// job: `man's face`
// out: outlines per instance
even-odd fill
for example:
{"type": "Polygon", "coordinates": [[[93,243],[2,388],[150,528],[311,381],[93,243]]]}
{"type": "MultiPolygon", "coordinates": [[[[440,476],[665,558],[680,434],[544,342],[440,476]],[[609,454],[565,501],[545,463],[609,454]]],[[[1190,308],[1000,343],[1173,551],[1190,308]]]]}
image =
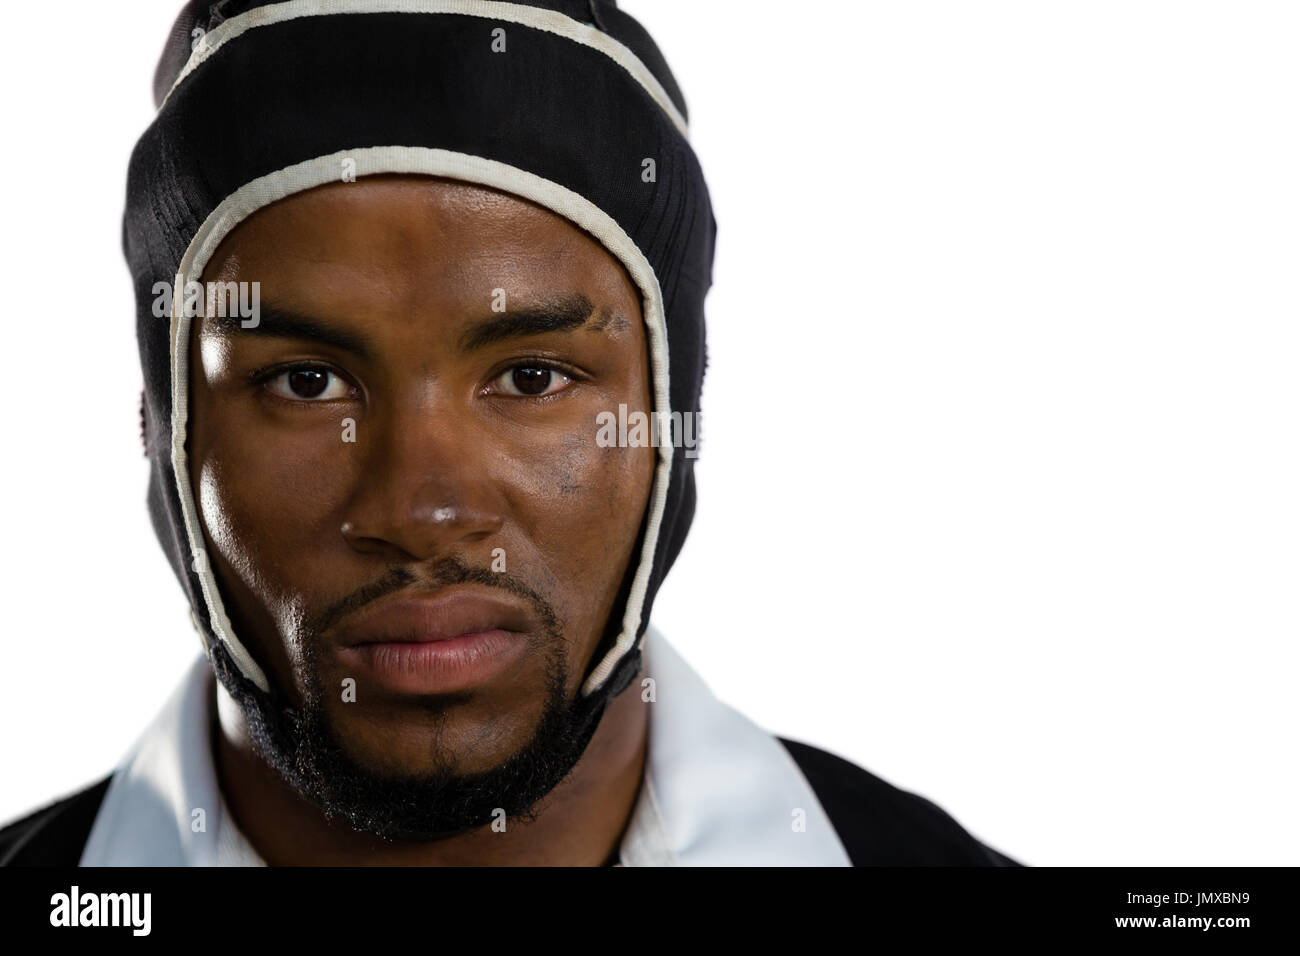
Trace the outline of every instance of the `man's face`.
{"type": "Polygon", "coordinates": [[[379,176],[313,188],[258,211],[227,236],[205,270],[203,281],[260,283],[260,324],[241,330],[240,319],[195,318],[191,333],[189,467],[208,548],[234,630],[295,706],[313,708],[353,768],[379,778],[405,779],[489,774],[536,743],[549,708],[573,699],[617,601],[648,500],[655,460],[653,448],[601,448],[596,441],[598,412],[652,408],[639,293],[619,262],[595,240],[555,213],[503,193],[428,176],[379,176]],[[417,640],[460,633],[465,628],[490,634],[431,650],[417,640]],[[355,701],[344,699],[348,679],[355,681],[355,701]]]}

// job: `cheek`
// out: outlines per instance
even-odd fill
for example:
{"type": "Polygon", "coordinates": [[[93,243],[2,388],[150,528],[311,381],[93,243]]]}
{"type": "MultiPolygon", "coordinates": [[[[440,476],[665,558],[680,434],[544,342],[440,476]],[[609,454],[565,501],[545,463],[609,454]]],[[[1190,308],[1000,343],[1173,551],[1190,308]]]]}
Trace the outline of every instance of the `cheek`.
{"type": "Polygon", "coordinates": [[[534,466],[529,498],[517,504],[522,523],[538,554],[548,577],[570,597],[572,607],[589,611],[606,603],[621,582],[648,499],[655,451],[645,447],[598,447],[589,434],[569,435],[545,456],[541,467],[534,466]]]}
{"type": "Polygon", "coordinates": [[[264,511],[265,500],[254,493],[242,470],[227,465],[218,457],[209,457],[200,465],[197,496],[204,527],[213,547],[238,578],[243,587],[253,592],[265,606],[271,606],[282,594],[281,587],[267,577],[266,569],[279,563],[260,542],[281,540],[273,533],[275,524],[274,511],[264,511]]]}
{"type": "Polygon", "coordinates": [[[262,606],[284,623],[302,602],[304,574],[311,580],[310,556],[319,552],[331,507],[345,479],[339,470],[347,466],[314,442],[310,448],[286,444],[282,437],[259,436],[236,422],[215,422],[211,434],[246,437],[238,442],[217,441],[197,465],[196,495],[203,523],[213,547],[262,606]]]}

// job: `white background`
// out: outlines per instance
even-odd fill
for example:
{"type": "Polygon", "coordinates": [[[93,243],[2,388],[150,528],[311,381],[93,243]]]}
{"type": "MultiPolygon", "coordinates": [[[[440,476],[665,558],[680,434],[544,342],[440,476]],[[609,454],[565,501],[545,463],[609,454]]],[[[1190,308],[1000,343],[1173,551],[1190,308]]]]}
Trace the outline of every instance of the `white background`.
{"type": "MultiPolygon", "coordinates": [[[[1257,2],[845,2],[801,5],[710,0],[623,0],[657,39],[684,89],[719,224],[697,520],[656,607],[655,621],[721,696],[768,729],[828,748],[941,805],[981,839],[1029,864],[1299,864],[1297,732],[1300,344],[1300,17],[1294,4],[1257,2]]],[[[151,75],[178,2],[136,0],[129,4],[22,4],[6,10],[0,60],[5,115],[4,286],[7,297],[1,632],[0,820],[106,774],[155,713],[199,648],[184,600],[149,526],[136,414],[141,379],[120,229],[128,152],[152,116],[151,75]]]]}

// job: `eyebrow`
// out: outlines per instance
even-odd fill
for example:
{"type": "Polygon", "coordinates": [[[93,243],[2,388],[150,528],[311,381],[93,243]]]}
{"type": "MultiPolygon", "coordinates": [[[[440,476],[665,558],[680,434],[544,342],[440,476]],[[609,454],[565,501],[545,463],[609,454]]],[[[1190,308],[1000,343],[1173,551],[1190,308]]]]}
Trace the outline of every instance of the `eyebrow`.
{"type": "Polygon", "coordinates": [[[238,315],[209,317],[209,329],[221,335],[242,334],[262,335],[275,338],[303,339],[330,345],[368,359],[372,357],[373,351],[367,339],[359,334],[327,325],[284,308],[262,304],[258,313],[259,320],[257,326],[247,327],[242,325],[243,319],[238,315]]]}
{"type": "MultiPolygon", "coordinates": [[[[461,337],[459,346],[462,351],[469,352],[509,339],[579,328],[588,322],[595,309],[589,298],[581,292],[499,313],[466,331],[461,337]]],[[[286,308],[265,304],[259,308],[259,323],[255,326],[245,328],[239,315],[209,317],[208,329],[220,335],[263,335],[268,337],[307,340],[333,346],[366,359],[373,358],[374,351],[365,336],[329,325],[286,308]]]]}
{"type": "Polygon", "coordinates": [[[576,329],[587,323],[595,309],[592,303],[583,293],[575,293],[498,314],[466,331],[462,336],[459,344],[462,351],[468,352],[512,338],[576,329]]]}

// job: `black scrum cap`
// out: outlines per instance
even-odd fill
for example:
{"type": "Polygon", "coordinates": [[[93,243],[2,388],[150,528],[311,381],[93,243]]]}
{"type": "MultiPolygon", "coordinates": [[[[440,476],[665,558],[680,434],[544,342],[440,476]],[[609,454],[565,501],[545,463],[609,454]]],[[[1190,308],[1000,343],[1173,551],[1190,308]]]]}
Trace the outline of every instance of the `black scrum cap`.
{"type": "MultiPolygon", "coordinates": [[[[266,674],[234,632],[207,561],[187,465],[189,319],[177,296],[169,315],[154,316],[155,284],[197,281],[223,237],[253,212],[288,195],[339,179],[346,160],[356,175],[415,173],[455,178],[519,195],[565,217],[600,241],[627,269],[642,295],[655,413],[698,413],[705,362],[704,300],[711,281],[716,225],[702,171],[688,140],[686,104],[664,59],[646,31],[611,0],[321,0],[189,2],[173,26],[155,78],[156,118],[140,137],[130,160],[123,240],[137,299],[137,330],[145,383],[146,447],[152,463],[148,501],[156,533],[191,602],[195,624],[222,681],[246,693],[271,691],[266,674]],[[493,51],[496,29],[504,29],[508,54],[493,51]],[[654,162],[654,177],[643,175],[646,159],[654,162]]],[[[693,460],[678,443],[661,443],[655,477],[632,567],[582,688],[595,717],[635,674],[654,596],[683,544],[694,510],[693,460]]]]}

